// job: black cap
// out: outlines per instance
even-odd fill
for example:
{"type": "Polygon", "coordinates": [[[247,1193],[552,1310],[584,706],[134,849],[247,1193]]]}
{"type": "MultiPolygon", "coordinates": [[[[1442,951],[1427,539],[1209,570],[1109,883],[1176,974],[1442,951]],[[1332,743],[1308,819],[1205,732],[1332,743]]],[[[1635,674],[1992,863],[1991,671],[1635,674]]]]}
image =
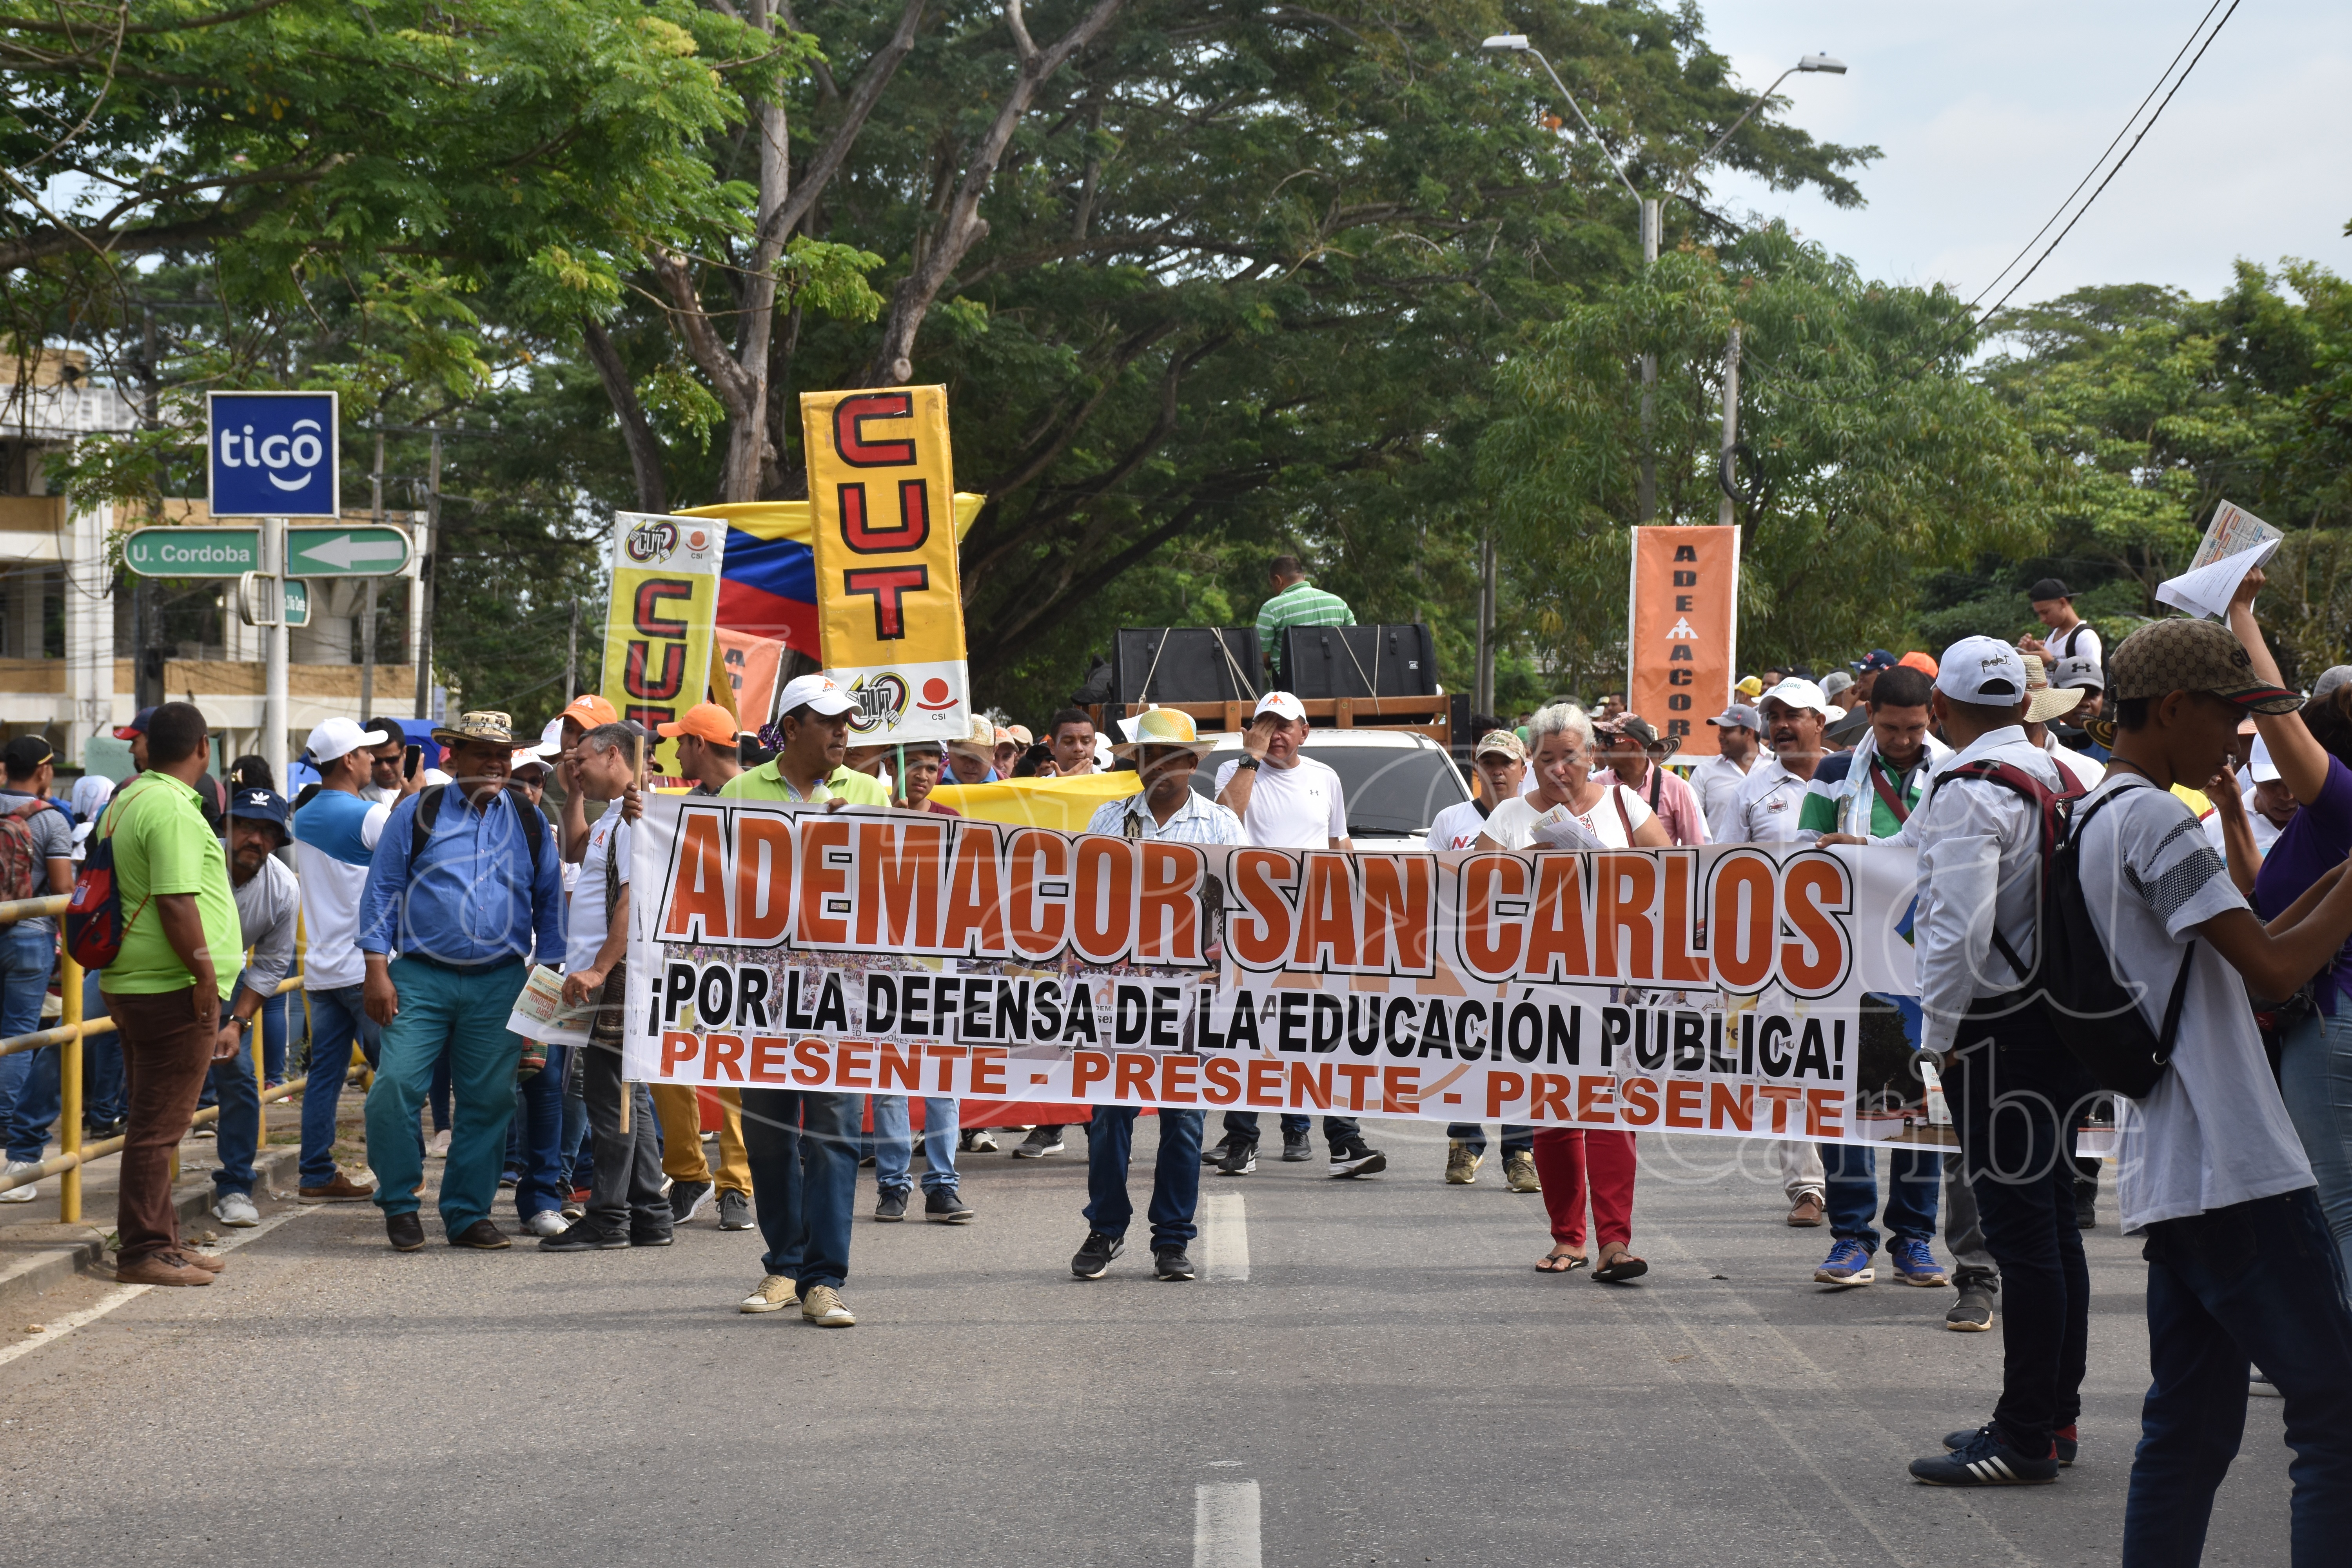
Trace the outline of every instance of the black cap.
{"type": "Polygon", "coordinates": [[[4,758],[7,772],[14,776],[26,776],[55,757],[54,749],[46,739],[37,734],[26,734],[9,741],[0,757],[4,758]]]}
{"type": "Polygon", "coordinates": [[[2030,602],[2040,602],[2052,600],[2069,599],[2073,596],[2071,590],[2061,581],[2053,577],[2045,577],[2033,584],[2026,592],[2030,602]]]}

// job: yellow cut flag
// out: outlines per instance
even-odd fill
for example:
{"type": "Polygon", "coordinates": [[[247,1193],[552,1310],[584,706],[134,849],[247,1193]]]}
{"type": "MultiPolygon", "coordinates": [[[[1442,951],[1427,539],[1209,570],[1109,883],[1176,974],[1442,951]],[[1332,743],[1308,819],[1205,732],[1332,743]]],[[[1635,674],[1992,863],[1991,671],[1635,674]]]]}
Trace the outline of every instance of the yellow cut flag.
{"type": "MultiPolygon", "coordinates": [[[[652,726],[674,721],[686,709],[704,700],[713,663],[716,615],[726,532],[724,524],[703,519],[620,512],[615,517],[603,694],[620,716],[652,726]]],[[[656,738],[649,748],[652,773],[667,777],[677,773],[675,742],[656,738]]]]}
{"type": "Polygon", "coordinates": [[[1083,832],[1095,811],[1103,805],[1135,794],[1140,789],[1140,775],[1129,770],[1060,779],[1026,778],[971,785],[940,785],[929,797],[969,816],[1013,826],[1033,826],[1067,833],[1083,832]]]}
{"type": "Polygon", "coordinates": [[[951,460],[944,386],[802,394],[801,402],[814,525],[813,545],[823,658],[827,673],[860,705],[850,724],[856,744],[965,739],[972,720],[959,582],[951,460]]]}

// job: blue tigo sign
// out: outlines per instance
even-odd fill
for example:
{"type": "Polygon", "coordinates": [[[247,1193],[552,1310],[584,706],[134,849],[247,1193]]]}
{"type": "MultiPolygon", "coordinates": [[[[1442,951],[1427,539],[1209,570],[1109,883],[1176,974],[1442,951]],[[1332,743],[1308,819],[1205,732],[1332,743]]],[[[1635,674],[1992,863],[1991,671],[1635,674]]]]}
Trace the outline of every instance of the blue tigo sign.
{"type": "Polygon", "coordinates": [[[208,458],[211,512],[215,517],[339,516],[338,394],[328,392],[216,392],[208,394],[208,458]]]}

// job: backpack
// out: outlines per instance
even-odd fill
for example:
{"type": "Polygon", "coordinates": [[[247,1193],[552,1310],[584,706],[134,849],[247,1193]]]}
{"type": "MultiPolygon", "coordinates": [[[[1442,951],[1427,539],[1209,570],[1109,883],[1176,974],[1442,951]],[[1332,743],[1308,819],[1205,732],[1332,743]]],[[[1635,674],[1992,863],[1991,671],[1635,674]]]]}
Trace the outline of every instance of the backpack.
{"type": "Polygon", "coordinates": [[[2139,1008],[2138,988],[2119,980],[2091,914],[2079,864],[2083,835],[2092,818],[2120,792],[2112,792],[2074,815],[2081,792],[2055,793],[2031,773],[2010,763],[1983,760],[1949,771],[1937,781],[1969,777],[2014,791],[2037,809],[2042,876],[2036,966],[2030,972],[1996,928],[1992,945],[2021,979],[2020,990],[2034,990],[2059,1038],[2102,1089],[2140,1100],[2152,1090],[2169,1068],[2196,945],[2193,940],[2182,955],[2159,1028],[2151,1030],[2139,1008]]]}
{"type": "Polygon", "coordinates": [[[9,798],[0,809],[0,900],[12,901],[30,899],[47,892],[45,860],[35,842],[29,822],[31,812],[50,807],[50,802],[39,797],[9,798]]]}
{"type": "MultiPolygon", "coordinates": [[[[534,884],[540,870],[543,840],[547,837],[548,825],[541,810],[530,802],[521,787],[509,783],[504,791],[526,833],[534,884]]],[[[437,784],[426,786],[419,795],[416,811],[413,818],[410,854],[412,868],[424,850],[436,819],[448,785],[437,784]]]]}
{"type": "MultiPolygon", "coordinates": [[[[64,919],[64,938],[67,954],[86,971],[103,970],[116,961],[129,928],[146,906],[147,899],[126,919],[122,913],[119,885],[115,879],[111,839],[114,825],[108,823],[104,835],[93,834],[88,843],[84,863],[78,874],[64,919]]],[[[128,786],[116,798],[109,813],[131,796],[128,786]]]]}

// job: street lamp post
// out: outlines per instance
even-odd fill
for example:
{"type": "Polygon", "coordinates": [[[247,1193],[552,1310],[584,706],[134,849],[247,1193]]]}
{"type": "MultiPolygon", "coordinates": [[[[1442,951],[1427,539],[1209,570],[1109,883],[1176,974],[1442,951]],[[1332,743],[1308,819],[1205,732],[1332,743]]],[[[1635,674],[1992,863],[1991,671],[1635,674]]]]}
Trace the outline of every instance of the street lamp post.
{"type": "MultiPolygon", "coordinates": [[[[1655,357],[1646,353],[1641,358],[1641,426],[1643,438],[1636,500],[1639,521],[1648,524],[1655,515],[1656,473],[1654,431],[1656,375],[1655,357]]],[[[1680,195],[1684,184],[1750,119],[1790,73],[1845,74],[1845,63],[1821,53],[1802,57],[1798,64],[1782,72],[1669,188],[1667,195],[1680,195]]],[[[1623,185],[1638,203],[1641,216],[1641,240],[1645,271],[1656,262],[1661,241],[1662,199],[1639,195],[1605,143],[1601,148],[1623,185]]],[[[1480,47],[1490,51],[1527,54],[1540,64],[1587,133],[1599,145],[1600,138],[1547,58],[1532,47],[1525,35],[1507,34],[1486,37],[1480,47]]],[[[1736,379],[1727,383],[1724,449],[1727,455],[1736,438],[1736,379]]],[[[1731,351],[1736,358],[1738,339],[1734,326],[1731,351]]]]}

